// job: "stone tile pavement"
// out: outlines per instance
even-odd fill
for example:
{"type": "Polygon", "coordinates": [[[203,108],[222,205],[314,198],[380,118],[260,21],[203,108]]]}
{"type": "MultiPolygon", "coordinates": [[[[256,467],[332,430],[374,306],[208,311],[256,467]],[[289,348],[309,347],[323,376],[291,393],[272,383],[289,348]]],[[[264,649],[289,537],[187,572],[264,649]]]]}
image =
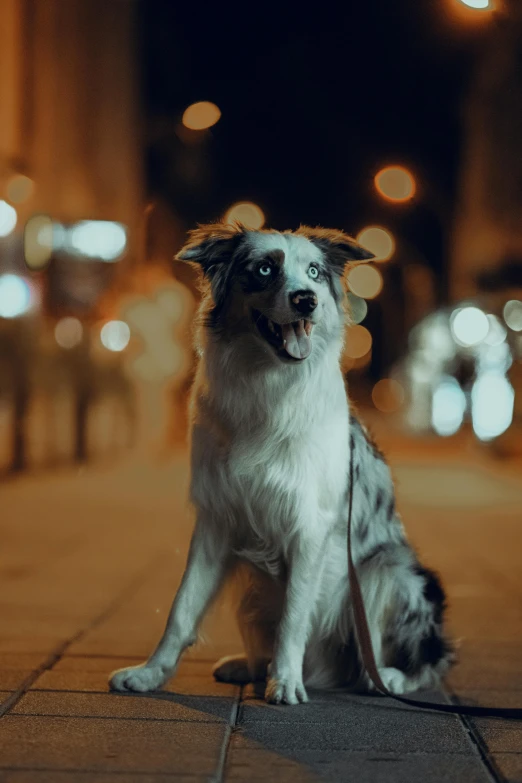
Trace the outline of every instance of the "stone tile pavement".
{"type": "MultiPolygon", "coordinates": [[[[162,693],[134,696],[108,693],[107,676],[115,668],[143,660],[158,639],[185,561],[191,525],[184,501],[187,477],[186,458],[182,455],[158,465],[133,460],[117,466],[21,478],[0,487],[0,618],[0,783],[105,783],[181,781],[402,781],[483,783],[494,781],[522,781],[522,724],[496,720],[475,720],[420,712],[381,698],[336,692],[311,694],[311,703],[293,708],[269,707],[250,690],[212,682],[209,669],[217,656],[240,649],[237,633],[227,608],[219,603],[203,629],[201,642],[188,653],[176,677],[162,693]]],[[[447,694],[471,702],[522,706],[522,483],[509,473],[473,460],[468,453],[422,454],[399,445],[394,463],[401,507],[408,530],[424,558],[442,574],[450,593],[452,629],[461,640],[460,663],[449,680],[447,694]]]]}

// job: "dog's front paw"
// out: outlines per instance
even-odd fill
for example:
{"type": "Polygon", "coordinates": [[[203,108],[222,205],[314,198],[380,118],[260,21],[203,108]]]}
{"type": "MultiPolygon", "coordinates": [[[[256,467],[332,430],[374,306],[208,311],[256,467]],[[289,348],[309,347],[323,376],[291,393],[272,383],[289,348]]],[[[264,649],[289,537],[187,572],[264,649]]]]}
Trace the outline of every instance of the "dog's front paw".
{"type": "Polygon", "coordinates": [[[287,677],[271,677],[268,681],[265,693],[265,699],[268,703],[277,704],[285,704],[292,705],[307,702],[308,698],[301,678],[287,677]]]}
{"type": "Polygon", "coordinates": [[[162,686],[169,676],[162,667],[155,664],[146,663],[138,666],[121,669],[112,673],[109,683],[112,690],[123,692],[143,692],[154,691],[162,686]]]}

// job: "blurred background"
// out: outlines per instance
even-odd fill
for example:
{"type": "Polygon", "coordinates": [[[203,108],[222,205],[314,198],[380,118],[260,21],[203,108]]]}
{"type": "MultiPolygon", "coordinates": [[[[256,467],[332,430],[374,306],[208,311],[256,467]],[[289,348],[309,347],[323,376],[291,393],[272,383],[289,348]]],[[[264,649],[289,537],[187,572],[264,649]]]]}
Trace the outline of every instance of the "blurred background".
{"type": "MultiPolygon", "coordinates": [[[[339,712],[333,711],[318,740],[287,723],[303,754],[290,752],[282,723],[254,734],[251,721],[227,730],[216,774],[210,768],[217,747],[216,696],[231,692],[211,682],[210,661],[242,648],[231,611],[218,604],[170,687],[171,692],[130,701],[107,696],[107,676],[114,668],[142,661],[158,641],[185,564],[193,521],[187,505],[187,402],[195,367],[191,331],[199,296],[195,272],[173,258],[196,222],[236,219],[253,228],[296,229],[300,223],[344,229],[375,253],[375,261],[350,270],[347,280],[352,318],[342,360],[352,398],[390,460],[406,529],[423,562],[440,572],[448,592],[451,633],[459,640],[461,664],[449,682],[450,691],[465,701],[521,706],[522,590],[521,550],[522,470],[522,0],[359,0],[297,8],[285,3],[183,3],[172,0],[0,0],[0,700],[0,747],[9,777],[21,768],[24,779],[76,780],[76,774],[126,773],[206,771],[204,780],[221,780],[229,741],[230,780],[244,778],[249,731],[257,750],[254,778],[285,779],[287,755],[303,759],[294,779],[304,780],[315,747],[333,762],[332,779],[351,778],[362,757],[339,756],[339,712]],[[203,721],[185,734],[177,719],[203,721]]],[[[394,769],[398,779],[418,779],[484,779],[458,771],[453,729],[421,723],[414,715],[408,736],[416,753],[394,769]]],[[[522,740],[514,727],[484,722],[464,731],[477,766],[487,746],[494,756],[484,780],[522,780],[522,740]]],[[[364,744],[375,757],[398,747],[387,730],[375,732],[373,705],[364,744]]],[[[278,721],[277,712],[259,711],[261,721],[278,721]]],[[[222,715],[249,715],[228,704],[222,715]]]]}
{"type": "Polygon", "coordinates": [[[134,452],[161,461],[185,444],[187,398],[194,366],[190,329],[199,294],[192,269],[171,260],[196,222],[238,219],[252,227],[296,228],[300,223],[343,228],[376,254],[375,263],[353,269],[347,278],[354,324],[348,330],[343,363],[353,398],[383,435],[452,448],[454,444],[516,462],[522,455],[522,12],[518,0],[407,0],[354,2],[310,16],[268,2],[256,7],[201,8],[157,0],[1,0],[0,39],[0,473],[49,470],[65,465],[119,460],[134,452]]]}

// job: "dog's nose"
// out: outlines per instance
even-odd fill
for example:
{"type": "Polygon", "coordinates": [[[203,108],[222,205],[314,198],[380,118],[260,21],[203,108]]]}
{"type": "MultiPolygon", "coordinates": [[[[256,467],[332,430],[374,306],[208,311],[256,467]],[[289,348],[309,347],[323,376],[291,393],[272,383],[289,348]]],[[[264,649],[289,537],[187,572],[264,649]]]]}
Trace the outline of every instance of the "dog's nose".
{"type": "Polygon", "coordinates": [[[290,301],[294,308],[298,310],[301,314],[306,315],[310,314],[317,306],[318,302],[317,298],[314,292],[310,290],[300,290],[290,294],[290,301]]]}

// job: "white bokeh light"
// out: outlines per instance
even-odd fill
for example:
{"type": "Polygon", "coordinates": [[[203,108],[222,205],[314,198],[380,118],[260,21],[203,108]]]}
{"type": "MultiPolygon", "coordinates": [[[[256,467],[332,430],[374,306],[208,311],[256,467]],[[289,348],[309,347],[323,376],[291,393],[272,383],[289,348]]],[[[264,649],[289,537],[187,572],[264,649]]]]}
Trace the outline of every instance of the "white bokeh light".
{"type": "Polygon", "coordinates": [[[123,321],[118,321],[117,320],[108,322],[101,328],[100,338],[104,347],[113,352],[122,352],[127,346],[130,339],[130,329],[127,323],[123,321]]]}
{"type": "Polygon", "coordinates": [[[82,221],[69,229],[68,235],[67,248],[75,254],[90,258],[94,258],[109,262],[116,261],[123,253],[126,247],[127,239],[125,227],[119,223],[107,221],[82,221]]]}
{"type": "Polygon", "coordinates": [[[472,422],[474,431],[478,438],[484,441],[490,440],[500,435],[508,429],[512,421],[514,405],[514,391],[509,381],[504,374],[495,372],[485,372],[474,383],[471,396],[472,404],[472,422]]]}
{"type": "Polygon", "coordinates": [[[451,318],[451,329],[456,342],[462,346],[467,347],[476,345],[486,339],[489,333],[490,325],[488,318],[484,312],[477,307],[473,306],[465,306],[454,311],[451,318]]]}
{"type": "Polygon", "coordinates": [[[0,317],[7,318],[14,318],[22,315],[30,310],[32,303],[31,289],[27,281],[17,275],[9,274],[0,275],[0,317]]]}
{"type": "Polygon", "coordinates": [[[17,212],[13,207],[4,200],[0,200],[0,237],[6,237],[13,231],[16,226],[17,220],[17,212]]]}
{"type": "Polygon", "coordinates": [[[490,0],[460,0],[460,2],[470,8],[478,10],[485,10],[490,8],[491,4],[490,0]]]}
{"type": "Polygon", "coordinates": [[[506,339],[507,335],[507,331],[506,329],[498,317],[492,314],[488,314],[487,316],[489,324],[489,331],[483,342],[489,346],[497,346],[503,343],[506,339]]]}
{"type": "Polygon", "coordinates": [[[449,376],[445,376],[438,385],[433,394],[432,407],[432,426],[436,433],[442,436],[449,436],[455,434],[461,427],[466,409],[466,397],[457,380],[449,376]]]}
{"type": "Polygon", "coordinates": [[[476,362],[477,361],[478,374],[488,371],[493,371],[503,374],[509,369],[513,362],[513,357],[509,345],[505,341],[501,343],[493,345],[488,345],[484,342],[478,346],[476,362]]]}
{"type": "Polygon", "coordinates": [[[503,312],[504,319],[508,327],[514,331],[522,331],[522,302],[518,300],[510,300],[504,305],[503,312]]]}

